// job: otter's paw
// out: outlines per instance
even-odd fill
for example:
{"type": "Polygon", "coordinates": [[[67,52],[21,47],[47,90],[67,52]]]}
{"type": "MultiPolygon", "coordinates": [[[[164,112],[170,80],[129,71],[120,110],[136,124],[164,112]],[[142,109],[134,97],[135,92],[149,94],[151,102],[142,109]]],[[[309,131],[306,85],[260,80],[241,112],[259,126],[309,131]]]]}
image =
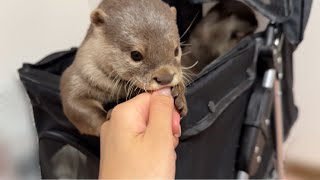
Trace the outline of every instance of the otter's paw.
{"type": "Polygon", "coordinates": [[[172,88],[172,95],[174,98],[175,107],[176,107],[179,112],[181,116],[182,117],[186,116],[188,111],[187,104],[185,96],[185,87],[182,85],[178,85],[172,88]]]}

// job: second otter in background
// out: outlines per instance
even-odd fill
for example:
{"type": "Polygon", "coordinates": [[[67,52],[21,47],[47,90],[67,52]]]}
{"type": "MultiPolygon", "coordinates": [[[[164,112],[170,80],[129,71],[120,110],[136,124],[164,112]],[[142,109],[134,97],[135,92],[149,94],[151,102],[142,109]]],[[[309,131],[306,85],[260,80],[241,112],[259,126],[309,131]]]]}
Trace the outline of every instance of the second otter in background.
{"type": "Polygon", "coordinates": [[[193,67],[189,69],[193,74],[197,75],[203,68],[217,58],[236,46],[239,41],[246,36],[254,33],[258,26],[258,23],[254,13],[248,6],[241,2],[233,0],[223,0],[216,4],[208,13],[197,25],[191,34],[188,42],[183,49],[184,54],[181,62],[184,67],[193,67]]]}

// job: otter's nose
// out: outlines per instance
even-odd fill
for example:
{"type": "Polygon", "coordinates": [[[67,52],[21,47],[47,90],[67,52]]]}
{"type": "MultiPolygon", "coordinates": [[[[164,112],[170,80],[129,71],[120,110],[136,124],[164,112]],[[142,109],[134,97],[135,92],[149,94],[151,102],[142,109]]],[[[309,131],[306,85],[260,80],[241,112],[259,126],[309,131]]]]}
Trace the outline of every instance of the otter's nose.
{"type": "Polygon", "coordinates": [[[175,74],[161,74],[163,75],[158,75],[153,78],[159,85],[166,85],[171,83],[173,79],[174,75],[175,74]]]}

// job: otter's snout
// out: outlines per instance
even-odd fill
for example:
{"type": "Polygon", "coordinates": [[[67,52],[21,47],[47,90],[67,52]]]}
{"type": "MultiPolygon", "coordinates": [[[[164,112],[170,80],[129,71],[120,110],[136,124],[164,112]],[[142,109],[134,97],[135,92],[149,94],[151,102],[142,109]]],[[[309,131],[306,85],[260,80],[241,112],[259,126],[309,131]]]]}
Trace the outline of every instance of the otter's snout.
{"type": "Polygon", "coordinates": [[[171,83],[174,77],[174,74],[166,73],[162,74],[159,74],[153,77],[154,80],[160,85],[167,85],[171,83]]]}
{"type": "Polygon", "coordinates": [[[175,86],[179,83],[180,83],[182,77],[181,76],[179,69],[179,67],[175,67],[171,65],[163,65],[152,71],[148,79],[149,89],[152,90],[156,90],[165,87],[171,87],[175,86]]]}

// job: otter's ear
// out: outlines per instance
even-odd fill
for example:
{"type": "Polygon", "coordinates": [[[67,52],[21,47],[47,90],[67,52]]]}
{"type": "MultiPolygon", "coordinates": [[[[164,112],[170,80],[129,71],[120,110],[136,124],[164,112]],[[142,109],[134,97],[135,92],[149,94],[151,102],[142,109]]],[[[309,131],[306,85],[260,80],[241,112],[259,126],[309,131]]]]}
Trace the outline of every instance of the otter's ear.
{"type": "Polygon", "coordinates": [[[177,11],[175,7],[170,7],[171,10],[175,17],[177,16],[177,11]]]}
{"type": "Polygon", "coordinates": [[[102,10],[98,9],[94,10],[91,14],[91,23],[97,26],[100,26],[105,23],[105,20],[107,16],[102,10]]]}

